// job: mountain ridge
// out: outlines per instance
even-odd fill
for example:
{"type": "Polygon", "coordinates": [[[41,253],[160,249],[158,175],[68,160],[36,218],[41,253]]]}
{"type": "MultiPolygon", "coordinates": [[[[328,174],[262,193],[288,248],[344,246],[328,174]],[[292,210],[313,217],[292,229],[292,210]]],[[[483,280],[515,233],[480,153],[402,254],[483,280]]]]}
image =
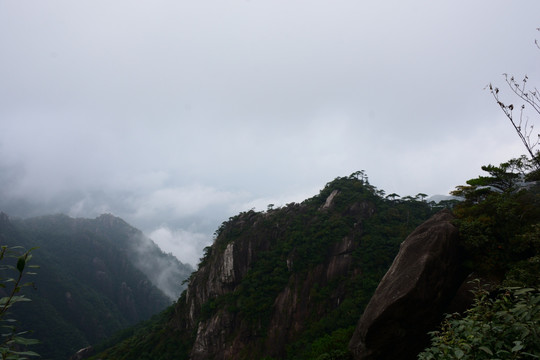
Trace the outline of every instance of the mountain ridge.
{"type": "Polygon", "coordinates": [[[74,218],[62,214],[48,215],[25,219],[10,219],[6,213],[0,213],[0,237],[3,245],[33,248],[34,262],[41,267],[33,279],[36,289],[25,289],[27,295],[32,301],[14,309],[14,315],[22,329],[33,329],[35,337],[41,340],[42,344],[36,346],[36,351],[46,358],[65,359],[82,347],[102,341],[117,331],[146,319],[168,306],[182,289],[181,282],[191,273],[191,267],[182,265],[171,255],[165,254],[138,230],[123,220],[110,214],[104,214],[94,219],[74,218]],[[162,284],[177,287],[176,291],[167,295],[154,285],[166,269],[170,269],[162,284]],[[143,257],[147,263],[139,264],[143,257]]]}
{"type": "Polygon", "coordinates": [[[354,174],[348,177],[337,178],[325,186],[319,194],[300,203],[292,203],[280,208],[259,212],[252,210],[231,217],[217,229],[213,245],[206,248],[197,271],[191,275],[188,287],[179,299],[156,324],[148,326],[160,331],[143,330],[133,337],[125,339],[95,357],[102,359],[197,359],[309,358],[320,351],[320,346],[328,346],[328,352],[348,353],[348,341],[363,309],[399,249],[399,245],[414,228],[436,211],[427,202],[416,199],[393,201],[385,198],[364,178],[354,174]]]}

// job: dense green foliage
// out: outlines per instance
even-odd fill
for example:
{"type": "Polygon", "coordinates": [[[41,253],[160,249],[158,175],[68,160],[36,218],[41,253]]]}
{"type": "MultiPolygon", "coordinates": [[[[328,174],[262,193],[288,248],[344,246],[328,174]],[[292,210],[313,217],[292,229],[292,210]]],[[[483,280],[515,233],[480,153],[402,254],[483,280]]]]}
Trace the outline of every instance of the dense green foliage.
{"type": "Polygon", "coordinates": [[[468,186],[459,186],[454,194],[464,197],[464,201],[455,208],[463,244],[468,254],[468,266],[483,278],[505,286],[495,291],[477,290],[475,305],[462,316],[457,314],[449,315],[439,331],[432,333],[432,346],[421,354],[420,359],[519,359],[540,358],[540,335],[539,331],[540,315],[540,241],[540,186],[537,182],[539,173],[532,162],[522,157],[502,164],[498,167],[490,165],[482,168],[491,176],[484,176],[468,181],[468,186]]]}
{"type": "Polygon", "coordinates": [[[497,167],[491,165],[483,167],[491,176],[468,180],[468,186],[460,186],[454,193],[466,199],[454,209],[463,243],[469,255],[469,267],[484,276],[504,280],[507,285],[540,287],[540,186],[537,182],[537,171],[531,171],[531,164],[524,158],[512,160],[497,167]]]}
{"type": "MultiPolygon", "coordinates": [[[[250,343],[244,350],[244,358],[263,358],[268,355],[263,348],[269,324],[273,316],[276,297],[287,287],[299,291],[307,311],[301,330],[288,341],[284,354],[279,358],[296,359],[349,359],[347,345],[355,325],[376,287],[397,253],[399,245],[414,228],[432,215],[435,210],[420,197],[399,199],[384,197],[384,193],[371,186],[363,173],[359,172],[347,177],[337,178],[325,186],[318,195],[299,204],[293,203],[280,208],[269,207],[266,212],[249,211],[230,218],[216,231],[214,244],[205,250],[205,256],[201,259],[200,268],[208,265],[225,250],[228,244],[246,239],[254,245],[265,244],[264,248],[258,252],[247,273],[231,292],[209,299],[200,310],[200,321],[206,320],[221,310],[233,314],[240,326],[237,331],[250,332],[250,343]],[[351,255],[353,262],[348,275],[326,282],[320,277],[312,277],[320,268],[325,269],[332,254],[332,249],[345,239],[349,239],[355,244],[351,255]],[[336,195],[329,207],[324,204],[335,191],[336,195]],[[307,294],[302,295],[307,285],[307,294]]],[[[174,311],[169,318],[163,317],[154,324],[139,329],[130,337],[125,337],[120,344],[95,357],[106,359],[138,359],[141,354],[150,358],[172,358],[171,352],[164,352],[166,348],[175,348],[175,358],[185,358],[193,343],[195,329],[178,331],[178,325],[187,310],[183,305],[184,296],[178,300],[174,311]],[[158,343],[161,350],[150,349],[158,343]]]]}
{"type": "MultiPolygon", "coordinates": [[[[10,220],[0,223],[0,234],[3,244],[37,247],[34,260],[40,267],[40,271],[33,278],[36,287],[26,289],[26,293],[33,301],[25,305],[24,309],[14,309],[14,315],[23,329],[33,329],[33,336],[41,341],[33,348],[45,359],[66,359],[82,348],[102,341],[118,331],[152,316],[171,304],[171,300],[158,290],[133,262],[136,255],[135,250],[129,248],[130,237],[137,234],[136,230],[119,219],[108,215],[95,219],[74,219],[61,214],[23,220],[10,220]]],[[[145,255],[151,257],[150,252],[145,255]]]]}
{"type": "Polygon", "coordinates": [[[443,324],[441,331],[432,333],[433,341],[431,347],[427,349],[419,356],[419,360],[472,359],[478,360],[485,359],[525,359],[540,358],[540,291],[529,288],[503,288],[499,293],[494,295],[485,290],[478,291],[474,307],[467,311],[466,316],[449,315],[443,324]]]}

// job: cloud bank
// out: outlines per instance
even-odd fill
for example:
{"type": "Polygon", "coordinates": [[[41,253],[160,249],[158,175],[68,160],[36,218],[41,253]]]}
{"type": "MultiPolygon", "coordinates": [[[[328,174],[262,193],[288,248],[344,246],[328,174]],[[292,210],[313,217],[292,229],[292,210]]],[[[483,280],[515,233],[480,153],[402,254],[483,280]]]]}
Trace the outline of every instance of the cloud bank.
{"type": "Polygon", "coordinates": [[[501,0],[458,1],[443,4],[425,0],[371,2],[284,1],[176,2],[165,0],[152,1],[78,2],[55,0],[40,3],[0,2],[0,45],[3,50],[0,71],[0,209],[18,217],[53,212],[90,217],[109,211],[156,237],[163,248],[194,265],[220,223],[240,211],[299,201],[316,194],[329,180],[364,169],[376,187],[402,195],[443,194],[480,173],[480,165],[499,163],[524,152],[510,125],[484,88],[488,83],[503,84],[502,72],[529,76],[530,82],[540,83],[539,50],[534,46],[540,3],[536,0],[509,3],[501,0]]]}

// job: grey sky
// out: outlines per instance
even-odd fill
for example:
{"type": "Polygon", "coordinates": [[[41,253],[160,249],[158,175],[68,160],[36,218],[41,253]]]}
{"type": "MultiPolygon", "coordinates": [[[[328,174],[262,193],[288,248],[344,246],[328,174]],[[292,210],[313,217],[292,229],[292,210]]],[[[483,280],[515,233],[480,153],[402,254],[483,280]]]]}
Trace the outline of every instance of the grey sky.
{"type": "Polygon", "coordinates": [[[444,194],[480,173],[480,165],[501,162],[525,152],[518,139],[484,87],[491,81],[503,88],[502,72],[529,76],[531,83],[540,84],[540,52],[533,43],[540,35],[539,0],[411,1],[142,1],[0,1],[0,209],[19,216],[47,212],[64,212],[74,216],[92,216],[111,211],[152,236],[165,250],[194,265],[218,224],[240,211],[299,201],[316,194],[329,180],[365,169],[373,186],[402,195],[444,194]]]}

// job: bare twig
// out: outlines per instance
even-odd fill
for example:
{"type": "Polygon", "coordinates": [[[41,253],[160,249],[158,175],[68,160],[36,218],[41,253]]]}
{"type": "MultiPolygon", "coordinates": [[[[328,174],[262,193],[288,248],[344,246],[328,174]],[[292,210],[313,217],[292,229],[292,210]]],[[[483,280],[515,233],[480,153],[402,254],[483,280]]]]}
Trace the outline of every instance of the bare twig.
{"type": "MultiPolygon", "coordinates": [[[[496,102],[510,121],[516,132],[536,165],[540,168],[540,160],[534,154],[534,148],[539,144],[540,138],[540,133],[533,142],[531,138],[534,129],[534,125],[528,126],[528,118],[525,122],[525,126],[523,126],[523,113],[526,105],[522,105],[520,110],[519,123],[516,122],[513,114],[514,106],[513,104],[507,105],[502,102],[499,97],[499,89],[489,84],[489,89],[496,102]]],[[[535,104],[533,100],[535,110],[540,114],[539,104],[535,104]]],[[[529,103],[531,103],[518,94],[514,91],[518,96],[529,103]]],[[[511,84],[511,81],[507,83],[511,84]]]]}
{"type": "MultiPolygon", "coordinates": [[[[513,114],[514,104],[507,105],[500,100],[499,95],[499,88],[495,87],[490,83],[488,87],[496,102],[510,121],[532,159],[536,167],[540,169],[540,156],[535,156],[534,148],[540,143],[540,134],[534,134],[534,124],[529,125],[529,119],[525,114],[526,107],[532,108],[540,116],[540,93],[536,87],[529,90],[527,86],[528,84],[528,77],[526,74],[521,82],[516,81],[514,77],[505,73],[503,75],[508,86],[517,97],[525,103],[520,107],[519,119],[515,119],[513,114]]],[[[540,43],[535,39],[536,46],[540,49],[540,43]]],[[[540,27],[536,29],[540,32],[540,27]]]]}

